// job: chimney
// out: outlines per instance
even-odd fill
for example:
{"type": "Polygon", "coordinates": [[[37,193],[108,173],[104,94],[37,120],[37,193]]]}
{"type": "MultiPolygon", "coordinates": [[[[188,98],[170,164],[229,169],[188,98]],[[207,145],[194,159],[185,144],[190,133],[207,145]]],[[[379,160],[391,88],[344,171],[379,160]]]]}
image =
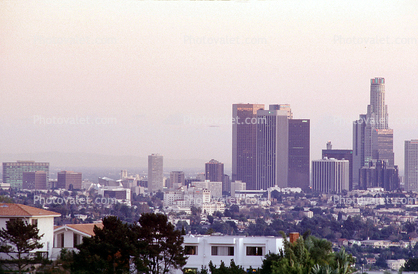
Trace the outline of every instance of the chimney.
{"type": "Polygon", "coordinates": [[[290,240],[290,244],[291,242],[292,244],[296,242],[299,237],[299,233],[297,232],[291,232],[289,235],[290,240]]]}

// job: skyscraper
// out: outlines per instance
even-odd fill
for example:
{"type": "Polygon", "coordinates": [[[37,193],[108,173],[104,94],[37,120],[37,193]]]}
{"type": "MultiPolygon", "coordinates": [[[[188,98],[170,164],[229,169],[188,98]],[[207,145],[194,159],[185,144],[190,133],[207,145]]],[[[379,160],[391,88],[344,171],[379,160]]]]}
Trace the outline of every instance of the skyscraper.
{"type": "Polygon", "coordinates": [[[163,156],[158,154],[152,154],[148,156],[148,191],[151,193],[159,190],[163,190],[164,183],[163,170],[163,156]]]}
{"type": "Polygon", "coordinates": [[[349,160],[340,160],[324,158],[324,159],[312,161],[312,174],[313,190],[323,193],[340,193],[344,190],[349,190],[349,160]]]}
{"type": "Polygon", "coordinates": [[[256,190],[256,145],[257,123],[257,111],[264,109],[264,104],[233,104],[232,131],[232,181],[240,180],[247,184],[247,189],[256,190]]]}
{"type": "Polygon", "coordinates": [[[221,182],[223,181],[224,173],[224,164],[216,160],[212,159],[209,162],[205,163],[205,179],[214,182],[221,182]]]}
{"type": "Polygon", "coordinates": [[[379,160],[387,162],[387,167],[394,167],[393,138],[393,130],[388,128],[388,117],[387,106],[385,103],[385,78],[375,78],[371,79],[370,98],[370,103],[367,108],[367,114],[360,115],[360,119],[354,122],[353,129],[353,173],[352,175],[354,187],[357,187],[359,183],[359,174],[361,167],[368,167],[370,162],[379,160]]]}
{"type": "Polygon", "coordinates": [[[405,189],[409,191],[418,191],[418,139],[414,139],[416,140],[406,140],[405,143],[405,189]]]}
{"type": "Polygon", "coordinates": [[[28,172],[45,171],[47,178],[47,183],[49,179],[49,163],[45,162],[25,161],[19,161],[15,162],[3,162],[3,183],[10,183],[11,188],[22,188],[23,182],[23,173],[28,172]]]}
{"type": "Polygon", "coordinates": [[[288,173],[288,155],[289,151],[288,118],[288,111],[284,110],[258,110],[257,115],[257,121],[258,119],[256,140],[257,146],[256,154],[257,158],[256,165],[256,189],[266,189],[274,186],[287,187],[288,173]]]}
{"type": "Polygon", "coordinates": [[[288,146],[288,187],[299,187],[305,190],[309,189],[310,177],[310,119],[289,119],[288,122],[289,145],[288,146]]]}

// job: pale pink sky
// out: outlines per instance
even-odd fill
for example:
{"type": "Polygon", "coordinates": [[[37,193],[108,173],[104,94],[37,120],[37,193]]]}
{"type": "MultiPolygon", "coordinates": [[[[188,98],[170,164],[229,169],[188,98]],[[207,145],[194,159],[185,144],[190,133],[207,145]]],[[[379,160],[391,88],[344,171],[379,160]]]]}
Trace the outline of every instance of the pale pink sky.
{"type": "Polygon", "coordinates": [[[418,1],[351,1],[343,3],[328,1],[170,1],[23,1],[0,1],[0,153],[32,153],[50,151],[146,156],[152,153],[160,153],[171,159],[216,159],[231,166],[231,112],[233,103],[290,103],[295,118],[311,118],[311,159],[318,159],[327,141],[331,140],[335,148],[352,148],[352,121],[367,109],[371,77],[386,78],[386,101],[389,113],[389,125],[395,131],[395,161],[403,170],[403,145],[405,139],[418,138],[417,87],[418,63],[418,1]],[[71,119],[88,118],[89,124],[70,125],[71,119]],[[97,119],[110,119],[108,125],[98,124],[97,119]],[[59,124],[47,124],[55,117],[59,124]],[[188,119],[198,119],[194,124],[188,119]]]}

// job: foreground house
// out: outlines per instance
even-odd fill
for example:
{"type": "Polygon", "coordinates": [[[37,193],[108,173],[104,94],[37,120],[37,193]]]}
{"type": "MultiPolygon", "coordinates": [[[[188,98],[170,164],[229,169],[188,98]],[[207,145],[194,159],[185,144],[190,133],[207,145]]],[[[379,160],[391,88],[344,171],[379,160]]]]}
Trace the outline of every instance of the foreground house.
{"type": "Polygon", "coordinates": [[[35,224],[39,230],[39,235],[44,235],[39,242],[43,244],[43,247],[39,249],[34,250],[33,252],[40,252],[44,253],[44,256],[51,259],[53,245],[54,233],[53,235],[54,227],[54,218],[62,215],[55,212],[19,204],[0,203],[0,229],[6,228],[6,222],[15,219],[22,219],[30,224],[35,224]]]}
{"type": "Polygon", "coordinates": [[[100,228],[104,228],[102,223],[90,223],[88,224],[68,224],[61,226],[56,226],[54,229],[54,243],[52,253],[52,260],[56,260],[60,253],[63,248],[70,250],[75,249],[75,246],[81,244],[84,237],[92,237],[94,234],[94,227],[96,226],[100,228]]]}
{"type": "MultiPolygon", "coordinates": [[[[183,244],[188,257],[187,264],[183,267],[190,273],[195,273],[203,267],[208,265],[211,260],[214,265],[220,266],[222,260],[228,267],[230,264],[232,258],[236,264],[243,267],[245,269],[261,267],[265,255],[269,253],[278,253],[283,247],[283,240],[281,237],[265,236],[256,236],[252,237],[240,236],[222,236],[200,235],[185,235],[183,244]]],[[[182,273],[181,271],[177,271],[177,273],[182,273]]]]}

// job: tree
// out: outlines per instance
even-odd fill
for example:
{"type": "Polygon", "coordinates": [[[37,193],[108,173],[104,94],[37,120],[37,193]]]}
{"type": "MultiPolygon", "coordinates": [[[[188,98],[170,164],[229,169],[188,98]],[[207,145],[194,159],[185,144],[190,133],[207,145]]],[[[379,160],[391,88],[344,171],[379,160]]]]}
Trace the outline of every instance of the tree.
{"type": "Polygon", "coordinates": [[[21,273],[30,265],[40,261],[38,257],[32,258],[31,259],[30,252],[36,249],[43,247],[43,244],[39,242],[43,235],[39,235],[39,230],[36,225],[31,225],[19,218],[12,220],[6,222],[6,228],[2,228],[0,231],[0,240],[1,238],[0,252],[8,254],[10,259],[1,260],[7,264],[16,265],[18,269],[19,273],[21,273]]]}
{"type": "Polygon", "coordinates": [[[173,268],[178,269],[185,265],[187,258],[182,244],[183,242],[183,238],[180,231],[175,229],[175,227],[167,221],[167,216],[162,214],[148,213],[142,215],[139,220],[139,226],[135,227],[136,238],[135,242],[139,243],[143,242],[147,245],[143,248],[140,248],[137,254],[138,257],[136,261],[138,271],[143,271],[154,274],[167,273],[173,268]]]}
{"type": "Polygon", "coordinates": [[[209,262],[209,268],[211,272],[211,274],[246,274],[247,272],[241,266],[237,266],[234,261],[235,260],[231,259],[231,262],[229,267],[226,267],[224,262],[222,260],[219,268],[215,268],[217,267],[213,265],[212,261],[209,262]]]}
{"type": "Polygon", "coordinates": [[[71,265],[72,272],[81,273],[107,273],[111,274],[116,273],[124,273],[130,270],[130,258],[136,255],[138,245],[135,246],[132,242],[133,235],[132,232],[132,225],[124,224],[120,219],[115,216],[111,216],[103,219],[103,228],[94,227],[94,236],[90,238],[84,238],[83,243],[77,246],[79,252],[73,254],[73,262],[71,265]]]}
{"type": "Polygon", "coordinates": [[[418,271],[418,258],[409,258],[406,262],[403,268],[402,267],[403,271],[418,271]]]}

